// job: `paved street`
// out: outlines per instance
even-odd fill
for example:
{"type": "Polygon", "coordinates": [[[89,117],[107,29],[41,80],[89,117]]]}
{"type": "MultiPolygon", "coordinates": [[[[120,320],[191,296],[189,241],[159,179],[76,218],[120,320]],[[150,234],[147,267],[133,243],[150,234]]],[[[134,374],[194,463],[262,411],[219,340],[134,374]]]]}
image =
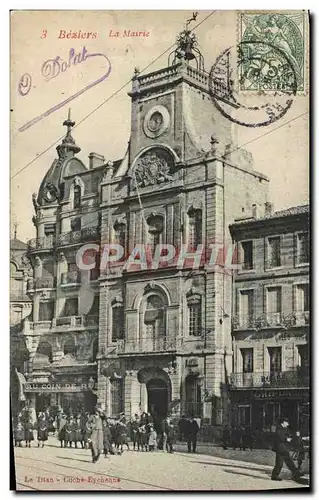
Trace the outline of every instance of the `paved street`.
{"type": "MultiPolygon", "coordinates": [[[[252,451],[252,463],[240,460],[240,456],[236,454],[236,460],[220,456],[222,452],[221,448],[215,449],[217,456],[212,455],[214,448],[205,446],[199,447],[200,453],[188,454],[183,451],[179,451],[173,454],[169,454],[159,451],[151,453],[135,452],[124,452],[122,456],[101,457],[97,464],[91,464],[91,455],[89,450],[60,448],[59,443],[54,437],[50,437],[49,442],[43,449],[37,448],[34,442],[32,448],[15,448],[17,490],[125,490],[161,490],[165,491],[182,490],[260,490],[283,488],[299,488],[303,486],[291,481],[289,470],[284,469],[281,474],[282,482],[270,481],[271,465],[258,465],[253,457],[260,451],[252,451]],[[209,453],[205,454],[204,447],[209,453]]],[[[274,458],[274,454],[266,453],[267,461],[274,458]]],[[[185,450],[185,445],[178,445],[178,450],[185,450]]],[[[249,451],[242,458],[247,459],[249,451]]]]}

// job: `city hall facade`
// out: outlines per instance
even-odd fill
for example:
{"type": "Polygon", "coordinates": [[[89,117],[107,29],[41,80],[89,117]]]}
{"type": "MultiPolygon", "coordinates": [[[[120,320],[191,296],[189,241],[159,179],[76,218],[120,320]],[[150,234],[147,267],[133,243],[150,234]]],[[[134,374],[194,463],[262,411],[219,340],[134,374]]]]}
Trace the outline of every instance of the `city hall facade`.
{"type": "Polygon", "coordinates": [[[36,238],[29,242],[28,256],[34,270],[34,278],[28,281],[28,293],[33,302],[32,316],[25,320],[22,333],[30,353],[25,374],[25,392],[37,410],[46,405],[57,405],[74,411],[82,405],[89,412],[98,401],[112,417],[124,411],[128,419],[133,414],[148,411],[158,416],[192,414],[214,425],[221,425],[229,419],[231,404],[229,377],[233,369],[232,317],[233,313],[233,272],[223,257],[233,249],[233,239],[229,227],[235,220],[255,218],[268,207],[268,178],[254,169],[251,154],[234,144],[232,138],[232,122],[223,116],[213,104],[209,91],[209,76],[204,70],[202,58],[177,48],[173,60],[166,68],[144,75],[135,70],[129,95],[131,102],[131,133],[126,154],[121,160],[111,161],[98,153],[90,153],[87,167],[77,156],[80,150],[72,135],[73,123],[70,116],[65,122],[67,134],[57,149],[57,155],[34,197],[36,238]],[[177,253],[189,252],[181,267],[172,259],[155,268],[149,265],[158,245],[171,245],[177,253]],[[215,245],[221,246],[221,257],[216,266],[207,266],[207,257],[194,266],[198,244],[206,250],[215,245]],[[100,266],[104,247],[110,244],[123,248],[123,254],[110,265],[100,266]],[[148,265],[126,265],[127,259],[138,246],[148,249],[148,265]],[[81,267],[77,256],[83,245],[94,250],[81,267]]]}

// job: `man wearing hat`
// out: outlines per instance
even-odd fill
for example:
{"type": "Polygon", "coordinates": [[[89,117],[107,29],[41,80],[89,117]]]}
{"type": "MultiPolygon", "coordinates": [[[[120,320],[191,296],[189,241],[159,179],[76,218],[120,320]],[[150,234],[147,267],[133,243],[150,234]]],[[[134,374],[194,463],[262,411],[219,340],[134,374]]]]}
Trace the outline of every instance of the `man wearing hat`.
{"type": "Polygon", "coordinates": [[[288,437],[288,431],[287,429],[289,425],[288,419],[286,417],[282,417],[279,421],[276,431],[274,439],[274,444],[273,449],[276,453],[276,457],[275,464],[274,468],[272,472],[271,479],[275,481],[281,481],[279,475],[282,469],[284,463],[292,471],[293,478],[296,482],[300,482],[300,471],[296,468],[294,463],[290,455],[288,446],[288,442],[292,439],[288,437]]]}

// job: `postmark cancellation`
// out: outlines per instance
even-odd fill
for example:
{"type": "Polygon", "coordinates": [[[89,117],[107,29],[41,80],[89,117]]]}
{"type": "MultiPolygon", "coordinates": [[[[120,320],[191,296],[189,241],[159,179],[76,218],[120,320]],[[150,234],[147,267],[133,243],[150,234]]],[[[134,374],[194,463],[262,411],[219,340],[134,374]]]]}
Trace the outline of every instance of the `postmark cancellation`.
{"type": "Polygon", "coordinates": [[[307,11],[242,12],[237,13],[237,42],[239,47],[237,68],[238,87],[239,91],[261,92],[286,90],[291,84],[291,78],[295,80],[297,93],[307,93],[308,84],[307,80],[309,52],[308,41],[308,31],[309,15],[307,11]]]}

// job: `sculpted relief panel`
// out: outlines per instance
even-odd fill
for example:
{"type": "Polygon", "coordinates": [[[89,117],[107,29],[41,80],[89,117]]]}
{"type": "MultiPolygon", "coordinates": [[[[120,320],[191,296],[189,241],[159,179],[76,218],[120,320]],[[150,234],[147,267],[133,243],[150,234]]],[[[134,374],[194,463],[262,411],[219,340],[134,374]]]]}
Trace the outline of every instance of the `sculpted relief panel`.
{"type": "Polygon", "coordinates": [[[171,154],[163,148],[153,148],[137,159],[132,171],[133,187],[136,188],[152,186],[174,180],[173,174],[174,160],[171,154]]]}

